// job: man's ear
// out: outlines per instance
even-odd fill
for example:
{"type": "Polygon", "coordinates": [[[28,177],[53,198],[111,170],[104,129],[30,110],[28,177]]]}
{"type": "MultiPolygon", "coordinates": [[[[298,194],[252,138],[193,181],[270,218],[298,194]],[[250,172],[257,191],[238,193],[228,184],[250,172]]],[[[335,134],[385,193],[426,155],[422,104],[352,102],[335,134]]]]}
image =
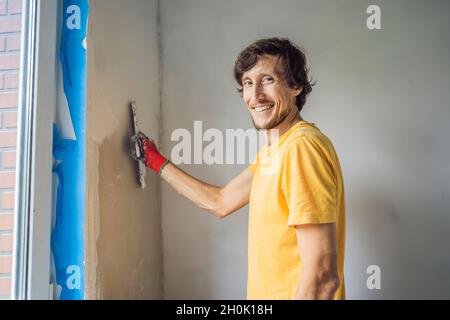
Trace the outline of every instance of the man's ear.
{"type": "Polygon", "coordinates": [[[303,88],[304,87],[297,87],[299,88],[295,88],[295,96],[297,96],[302,92],[303,88]]]}

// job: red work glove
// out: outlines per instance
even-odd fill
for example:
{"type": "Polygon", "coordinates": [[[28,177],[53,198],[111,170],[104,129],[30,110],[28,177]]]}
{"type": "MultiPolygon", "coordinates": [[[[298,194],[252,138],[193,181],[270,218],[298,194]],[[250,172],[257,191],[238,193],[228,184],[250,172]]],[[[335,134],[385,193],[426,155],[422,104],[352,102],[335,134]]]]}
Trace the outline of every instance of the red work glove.
{"type": "Polygon", "coordinates": [[[145,159],[144,162],[147,167],[151,169],[155,172],[160,175],[164,166],[170,161],[162,156],[159,152],[154,141],[146,136],[141,132],[139,132],[139,138],[143,147],[145,159]]]}

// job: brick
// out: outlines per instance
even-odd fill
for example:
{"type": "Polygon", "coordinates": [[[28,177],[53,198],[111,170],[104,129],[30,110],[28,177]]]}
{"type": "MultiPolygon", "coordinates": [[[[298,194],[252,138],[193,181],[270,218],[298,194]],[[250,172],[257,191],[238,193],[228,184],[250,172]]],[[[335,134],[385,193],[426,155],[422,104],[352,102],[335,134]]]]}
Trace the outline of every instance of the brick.
{"type": "Polygon", "coordinates": [[[6,37],[4,36],[0,36],[0,51],[5,51],[6,49],[6,37]]]}
{"type": "Polygon", "coordinates": [[[4,71],[13,70],[15,71],[20,69],[20,55],[21,54],[17,53],[16,54],[4,55],[0,55],[0,71],[4,71]]]}
{"type": "MultiPolygon", "coordinates": [[[[4,85],[6,89],[17,89],[19,86],[19,74],[17,73],[6,73],[5,76],[4,85]]],[[[0,87],[3,87],[3,85],[0,85],[0,87]]]]}
{"type": "Polygon", "coordinates": [[[10,51],[16,51],[20,50],[21,46],[21,36],[20,34],[18,35],[10,35],[5,38],[5,50],[10,51]]]}
{"type": "Polygon", "coordinates": [[[9,16],[7,17],[3,17],[0,21],[0,33],[19,32],[21,31],[21,16],[9,16]]]}
{"type": "Polygon", "coordinates": [[[3,128],[3,113],[0,113],[0,128],[3,128]]]}
{"type": "Polygon", "coordinates": [[[0,147],[16,147],[17,139],[17,135],[16,131],[0,131],[0,147]]]}
{"type": "Polygon", "coordinates": [[[0,15],[6,15],[7,13],[6,0],[0,0],[0,15]]]}
{"type": "Polygon", "coordinates": [[[20,14],[22,11],[22,1],[20,0],[9,0],[8,3],[8,14],[20,14]]]}
{"type": "Polygon", "coordinates": [[[0,256],[0,273],[11,273],[12,269],[12,257],[10,256],[0,256]]]}
{"type": "Polygon", "coordinates": [[[0,230],[5,231],[12,231],[14,228],[14,214],[6,214],[2,213],[1,215],[0,213],[0,230]]]}
{"type": "Polygon", "coordinates": [[[8,112],[4,113],[4,119],[5,124],[4,124],[6,128],[17,128],[17,112],[15,111],[11,112],[8,112]]]}
{"type": "Polygon", "coordinates": [[[0,55],[0,70],[16,70],[20,68],[20,56],[17,52],[16,54],[4,55],[0,55]]]}
{"type": "Polygon", "coordinates": [[[4,74],[0,74],[0,89],[4,89],[4,74]]]}
{"type": "Polygon", "coordinates": [[[14,192],[3,192],[2,197],[1,208],[4,209],[14,209],[14,192]]]}
{"type": "Polygon", "coordinates": [[[2,167],[5,168],[15,168],[16,166],[16,152],[14,151],[3,151],[3,160],[2,167]]]}
{"type": "Polygon", "coordinates": [[[14,54],[4,55],[0,55],[0,71],[4,71],[13,70],[15,71],[20,69],[20,53],[18,52],[14,54]]]}
{"type": "Polygon", "coordinates": [[[13,234],[9,234],[3,235],[0,234],[0,252],[12,252],[13,250],[13,234]]]}
{"type": "Polygon", "coordinates": [[[1,278],[0,281],[0,295],[3,296],[9,296],[11,293],[11,278],[1,278]]]}
{"type": "Polygon", "coordinates": [[[0,172],[0,188],[14,188],[15,186],[15,172],[0,172]]]}
{"type": "Polygon", "coordinates": [[[18,106],[18,100],[19,100],[18,96],[18,92],[7,92],[5,93],[0,93],[0,108],[13,108],[18,106]]]}

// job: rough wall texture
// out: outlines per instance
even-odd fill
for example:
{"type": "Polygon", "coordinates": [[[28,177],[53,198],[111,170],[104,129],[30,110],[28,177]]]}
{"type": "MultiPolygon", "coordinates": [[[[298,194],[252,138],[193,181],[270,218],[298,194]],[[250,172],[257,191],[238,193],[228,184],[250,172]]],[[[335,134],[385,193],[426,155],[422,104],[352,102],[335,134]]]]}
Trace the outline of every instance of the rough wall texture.
{"type": "Polygon", "coordinates": [[[142,191],[137,182],[137,165],[129,156],[129,138],[132,134],[129,101],[136,99],[141,130],[157,139],[159,124],[159,56],[157,36],[157,1],[141,0],[124,1],[120,0],[91,0],[89,4],[88,51],[87,148],[86,282],[87,298],[120,299],[149,299],[162,297],[162,266],[160,204],[160,179],[153,175],[147,174],[147,188],[142,191]]]}

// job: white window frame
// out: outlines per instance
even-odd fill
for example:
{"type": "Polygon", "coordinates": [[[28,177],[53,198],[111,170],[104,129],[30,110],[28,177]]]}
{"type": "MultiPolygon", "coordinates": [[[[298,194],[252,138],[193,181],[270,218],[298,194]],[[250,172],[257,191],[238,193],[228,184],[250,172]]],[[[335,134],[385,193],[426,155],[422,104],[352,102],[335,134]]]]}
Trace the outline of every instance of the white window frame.
{"type": "Polygon", "coordinates": [[[17,142],[16,189],[12,281],[11,299],[49,299],[50,265],[50,249],[52,198],[52,150],[53,124],[56,107],[57,77],[57,67],[59,59],[57,41],[59,22],[59,12],[60,4],[58,0],[23,0],[21,55],[17,142]]]}

